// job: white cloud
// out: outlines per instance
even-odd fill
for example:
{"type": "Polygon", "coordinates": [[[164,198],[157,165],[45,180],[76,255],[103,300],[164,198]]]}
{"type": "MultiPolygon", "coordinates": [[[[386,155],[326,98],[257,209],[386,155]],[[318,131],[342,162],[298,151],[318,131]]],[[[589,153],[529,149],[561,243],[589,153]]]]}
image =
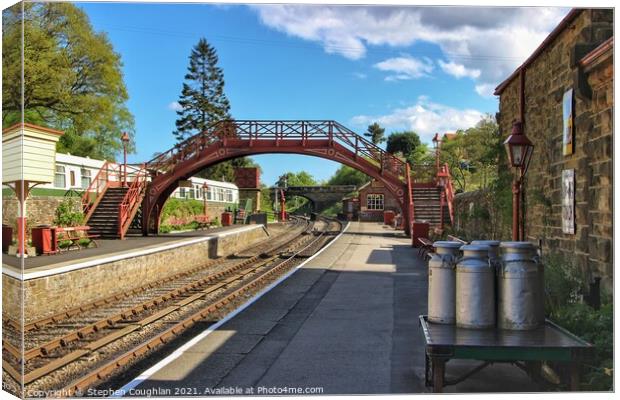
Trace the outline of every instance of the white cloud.
{"type": "Polygon", "coordinates": [[[421,59],[417,59],[410,56],[400,56],[402,57],[391,58],[375,64],[374,67],[380,70],[395,73],[395,75],[391,75],[385,78],[389,81],[413,79],[428,76],[434,69],[432,61],[427,58],[421,59]]]}
{"type": "MultiPolygon", "coordinates": [[[[412,54],[419,59],[424,56],[445,60],[447,70],[473,78],[481,88],[494,87],[507,77],[525,60],[567,13],[569,9],[553,7],[441,7],[290,5],[253,5],[262,23],[286,34],[321,44],[328,53],[341,55],[352,60],[362,59],[368,51],[382,45],[404,49],[418,42],[425,42],[437,45],[441,51],[435,52],[429,50],[422,54],[412,54]]],[[[389,79],[395,80],[403,78],[408,74],[398,73],[389,79]]]]}
{"type": "Polygon", "coordinates": [[[169,103],[167,107],[169,110],[176,111],[180,111],[182,110],[182,106],[176,101],[172,101],[174,102],[169,103]]]}
{"type": "Polygon", "coordinates": [[[445,62],[439,59],[438,63],[441,68],[444,72],[457,78],[468,77],[474,79],[479,78],[481,71],[477,69],[467,69],[464,65],[453,62],[445,62]]]}
{"type": "Polygon", "coordinates": [[[473,109],[459,109],[432,102],[427,96],[420,96],[415,104],[407,107],[394,109],[390,114],[374,116],[359,115],[352,118],[351,123],[360,127],[364,127],[374,122],[377,122],[388,130],[408,129],[417,132],[420,136],[423,142],[429,143],[436,132],[442,133],[447,132],[452,132],[458,129],[466,129],[472,127],[484,116],[483,112],[473,109]]]}
{"type": "Polygon", "coordinates": [[[479,84],[475,86],[475,90],[480,96],[485,97],[492,97],[494,92],[495,86],[497,85],[492,84],[488,84],[482,83],[484,84],[479,84]]]}
{"type": "Polygon", "coordinates": [[[368,76],[364,73],[358,72],[354,72],[353,75],[355,78],[360,79],[366,79],[367,77],[368,76]]]}

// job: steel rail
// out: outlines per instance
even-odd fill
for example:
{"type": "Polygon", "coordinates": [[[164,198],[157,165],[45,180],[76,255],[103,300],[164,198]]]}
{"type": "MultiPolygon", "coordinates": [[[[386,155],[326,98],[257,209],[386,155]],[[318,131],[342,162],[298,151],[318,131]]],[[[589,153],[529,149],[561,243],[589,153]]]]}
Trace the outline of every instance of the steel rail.
{"type": "MultiPolygon", "coordinates": [[[[24,384],[30,383],[54,371],[67,365],[83,356],[162,318],[166,315],[192,303],[215,291],[243,278],[249,274],[253,273],[279,258],[279,254],[271,256],[267,259],[260,259],[261,255],[272,253],[280,248],[287,249],[297,241],[303,239],[310,226],[309,221],[306,221],[307,227],[292,238],[287,239],[269,247],[266,251],[257,256],[251,257],[235,264],[230,268],[208,276],[199,281],[192,282],[184,288],[175,289],[156,299],[152,299],[148,301],[101,320],[26,352],[24,359],[29,360],[42,355],[47,355],[53,350],[61,346],[65,346],[74,341],[84,339],[87,335],[123,322],[122,319],[129,319],[123,328],[87,344],[84,348],[72,352],[56,359],[50,363],[26,373],[24,377],[24,384]],[[233,276],[216,283],[203,290],[157,312],[139,321],[129,321],[131,317],[145,310],[149,306],[159,304],[174,297],[179,292],[187,292],[201,285],[209,284],[216,279],[225,277],[256,261],[260,261],[258,265],[251,266],[233,276]]],[[[4,348],[16,358],[20,359],[20,352],[10,344],[3,342],[4,348]]],[[[296,223],[299,224],[302,219],[296,218],[296,223]]],[[[12,372],[7,369],[8,374],[12,372]]]]}
{"type": "Polygon", "coordinates": [[[198,322],[207,318],[213,313],[221,309],[246,293],[269,280],[288,267],[298,254],[311,248],[321,240],[328,229],[325,230],[306,246],[248,283],[230,293],[225,297],[192,314],[154,337],[115,358],[93,371],[73,381],[59,391],[64,396],[84,393],[88,387],[100,382],[112,374],[118,368],[127,365],[134,359],[168,342],[198,322]]]}
{"type": "MultiPolygon", "coordinates": [[[[52,351],[61,347],[65,347],[75,341],[88,339],[90,335],[98,333],[105,329],[112,328],[119,324],[128,323],[141,313],[146,312],[161,305],[167,301],[183,296],[193,291],[200,290],[200,287],[213,284],[217,285],[226,277],[234,273],[242,274],[245,272],[239,270],[258,261],[258,264],[246,269],[250,271],[254,270],[277,259],[280,255],[275,255],[265,259],[260,259],[260,255],[249,258],[237,263],[226,269],[209,275],[200,279],[192,281],[179,288],[172,289],[161,295],[124,309],[117,313],[100,319],[52,340],[37,346],[24,352],[23,361],[29,361],[35,358],[49,355],[52,351]]],[[[285,247],[290,245],[293,241],[298,240],[301,236],[296,237],[279,247],[285,247]]]]}
{"type": "MultiPolygon", "coordinates": [[[[85,312],[118,301],[125,299],[138,294],[146,290],[152,289],[167,283],[171,281],[195,274],[222,261],[221,259],[213,259],[195,268],[163,278],[155,282],[149,283],[134,289],[113,294],[109,296],[48,316],[39,319],[22,325],[17,321],[7,318],[2,319],[3,324],[10,326],[19,331],[28,332],[32,330],[39,329],[52,323],[57,323],[85,312]]],[[[244,250],[244,252],[252,252],[270,242],[273,243],[273,239],[267,239],[244,250]]],[[[274,251],[286,241],[289,237],[288,235],[285,240],[275,242],[277,243],[269,248],[272,250],[261,250],[261,253],[270,252],[274,251]]],[[[295,223],[298,224],[304,220],[296,219],[295,223]]]]}

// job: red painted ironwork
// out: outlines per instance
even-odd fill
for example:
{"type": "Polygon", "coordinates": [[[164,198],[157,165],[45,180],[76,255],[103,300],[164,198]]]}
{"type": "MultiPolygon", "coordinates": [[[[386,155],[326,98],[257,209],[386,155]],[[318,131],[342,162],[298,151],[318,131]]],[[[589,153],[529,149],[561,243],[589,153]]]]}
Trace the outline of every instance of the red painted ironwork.
{"type": "Polygon", "coordinates": [[[441,203],[442,224],[441,228],[443,228],[443,209],[444,201],[446,205],[447,203],[451,223],[455,222],[454,221],[454,208],[453,210],[454,195],[455,195],[450,172],[449,167],[446,162],[440,169],[437,174],[437,180],[441,187],[443,185],[441,203]]]}
{"type": "Polygon", "coordinates": [[[286,222],[286,201],[283,188],[278,190],[280,190],[280,222],[286,222]]]}
{"type": "Polygon", "coordinates": [[[143,199],[146,188],[148,177],[147,170],[143,167],[134,172],[132,178],[131,183],[128,182],[127,167],[125,164],[124,185],[129,184],[129,187],[119,206],[118,223],[118,233],[120,238],[124,239],[126,233],[143,199]]]}
{"type": "Polygon", "coordinates": [[[406,166],[407,186],[407,194],[408,214],[409,216],[408,220],[403,220],[403,225],[407,227],[405,230],[409,229],[410,233],[412,229],[412,224],[415,218],[414,209],[413,187],[410,168],[409,164],[407,162],[406,166]]]}
{"type": "Polygon", "coordinates": [[[121,166],[117,164],[105,161],[97,174],[91,182],[89,186],[83,194],[81,199],[83,212],[85,216],[85,222],[89,219],[97,205],[103,197],[106,190],[110,187],[117,187],[121,185],[122,175],[121,166]]]}
{"type": "Polygon", "coordinates": [[[383,182],[400,204],[405,220],[410,222],[404,225],[409,234],[411,215],[407,192],[412,190],[406,162],[388,153],[342,125],[334,121],[241,121],[225,120],[212,125],[203,132],[189,138],[151,160],[146,165],[147,170],[152,174],[152,179],[143,202],[143,234],[158,230],[160,212],[166,199],[178,185],[179,180],[188,178],[205,168],[219,162],[243,156],[270,153],[293,153],[325,158],[347,165],[383,182]]]}

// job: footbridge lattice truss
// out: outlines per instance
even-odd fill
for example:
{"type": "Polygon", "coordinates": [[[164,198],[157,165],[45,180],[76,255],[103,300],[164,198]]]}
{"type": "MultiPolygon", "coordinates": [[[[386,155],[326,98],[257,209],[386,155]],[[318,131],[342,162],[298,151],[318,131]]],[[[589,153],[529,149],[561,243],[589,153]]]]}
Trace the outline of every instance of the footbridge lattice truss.
{"type": "Polygon", "coordinates": [[[410,167],[407,163],[392,155],[335,121],[324,120],[224,120],[212,125],[203,132],[195,135],[178,144],[149,161],[145,166],[151,176],[142,203],[142,228],[145,235],[151,232],[157,232],[162,208],[167,198],[179,186],[179,181],[187,179],[203,169],[220,162],[244,156],[272,153],[299,154],[324,158],[347,165],[383,182],[387,188],[399,202],[405,218],[405,230],[409,234],[413,217],[413,206],[410,167]]]}

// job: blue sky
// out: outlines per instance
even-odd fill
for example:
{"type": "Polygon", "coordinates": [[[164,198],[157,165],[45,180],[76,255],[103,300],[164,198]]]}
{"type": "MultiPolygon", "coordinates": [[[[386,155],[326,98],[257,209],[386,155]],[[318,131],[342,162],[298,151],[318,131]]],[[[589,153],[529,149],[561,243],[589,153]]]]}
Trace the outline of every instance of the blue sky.
{"type": "MultiPolygon", "coordinates": [[[[360,133],[374,120],[386,127],[386,133],[406,129],[416,130],[427,143],[434,133],[470,127],[485,113],[495,114],[498,104],[491,91],[530,54],[566,13],[567,9],[364,7],[294,6],[120,3],[77,3],[88,15],[95,30],[106,32],[124,64],[123,70],[130,97],[128,107],[135,117],[137,152],[129,157],[130,162],[142,162],[175,144],[172,135],[176,114],[173,109],[180,92],[191,49],[203,36],[217,49],[226,84],[225,90],[231,104],[231,115],[238,119],[334,119],[360,133]]],[[[253,157],[263,168],[262,181],[270,186],[283,172],[307,170],[319,180],[328,179],[340,164],[310,157],[285,155],[265,155],[253,157]]]]}

